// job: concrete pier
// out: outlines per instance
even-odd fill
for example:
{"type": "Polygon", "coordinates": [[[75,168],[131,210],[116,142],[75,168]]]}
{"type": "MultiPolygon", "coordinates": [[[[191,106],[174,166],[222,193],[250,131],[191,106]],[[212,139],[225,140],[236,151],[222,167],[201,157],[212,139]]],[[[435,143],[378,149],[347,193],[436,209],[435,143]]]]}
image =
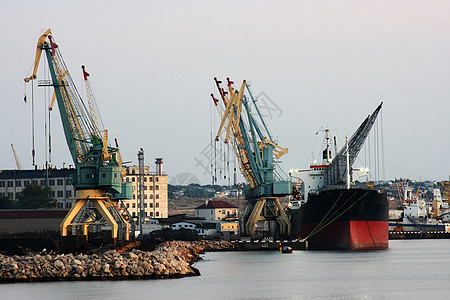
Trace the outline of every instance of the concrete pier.
{"type": "Polygon", "coordinates": [[[450,232],[440,231],[426,232],[424,231],[389,231],[389,240],[410,239],[450,239],[450,232]]]}
{"type": "Polygon", "coordinates": [[[241,240],[233,242],[237,250],[246,251],[276,250],[279,251],[282,247],[287,246],[291,247],[294,250],[308,250],[308,242],[300,240],[278,240],[274,241],[270,240],[241,240]]]}

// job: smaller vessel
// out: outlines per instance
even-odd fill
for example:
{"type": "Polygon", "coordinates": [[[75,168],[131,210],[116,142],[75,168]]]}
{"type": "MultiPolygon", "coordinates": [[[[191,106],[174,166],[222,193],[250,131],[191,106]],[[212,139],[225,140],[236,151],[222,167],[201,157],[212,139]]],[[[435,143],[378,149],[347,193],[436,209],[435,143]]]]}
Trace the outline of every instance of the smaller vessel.
{"type": "Polygon", "coordinates": [[[288,246],[283,246],[281,250],[282,253],[292,253],[293,249],[292,251],[292,247],[288,246]]]}
{"type": "Polygon", "coordinates": [[[389,231],[415,231],[426,232],[441,231],[450,232],[450,224],[441,220],[441,215],[447,215],[448,207],[448,202],[443,202],[440,191],[438,188],[433,189],[433,196],[432,205],[429,204],[423,194],[425,189],[421,189],[420,185],[415,190],[409,186],[409,180],[401,180],[397,184],[397,186],[402,193],[403,211],[398,220],[390,220],[389,225],[389,231]]]}

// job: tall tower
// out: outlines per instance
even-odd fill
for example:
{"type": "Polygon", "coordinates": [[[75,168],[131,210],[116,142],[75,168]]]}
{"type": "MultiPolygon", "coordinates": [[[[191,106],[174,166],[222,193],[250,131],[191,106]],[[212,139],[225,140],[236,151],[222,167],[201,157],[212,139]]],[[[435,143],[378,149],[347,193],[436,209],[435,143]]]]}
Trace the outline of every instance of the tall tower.
{"type": "Polygon", "coordinates": [[[139,176],[138,174],[139,183],[138,187],[139,191],[139,204],[138,202],[139,208],[139,222],[140,234],[141,238],[143,236],[142,225],[144,217],[144,153],[143,148],[141,148],[137,155],[138,156],[139,168],[139,176]]]}

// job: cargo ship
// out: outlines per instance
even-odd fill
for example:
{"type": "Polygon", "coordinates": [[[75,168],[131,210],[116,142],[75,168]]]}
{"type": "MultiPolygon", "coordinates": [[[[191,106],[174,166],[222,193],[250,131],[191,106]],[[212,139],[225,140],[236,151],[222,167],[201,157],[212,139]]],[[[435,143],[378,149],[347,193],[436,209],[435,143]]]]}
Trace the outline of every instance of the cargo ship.
{"type": "Polygon", "coordinates": [[[395,184],[399,191],[399,195],[403,203],[403,209],[400,214],[394,214],[394,210],[392,215],[396,215],[399,216],[390,218],[389,227],[390,231],[398,231],[402,232],[406,231],[419,232],[450,232],[450,223],[448,222],[449,212],[450,211],[448,201],[443,199],[439,188],[434,188],[432,201],[428,200],[426,196],[427,188],[421,188],[420,186],[415,190],[409,186],[409,180],[401,180],[395,184]]]}
{"type": "Polygon", "coordinates": [[[389,208],[386,193],[373,187],[369,184],[356,186],[352,179],[357,176],[368,176],[367,170],[351,168],[373,125],[382,106],[382,102],[373,113],[367,117],[350,139],[346,138],[346,145],[332,157],[330,142],[330,129],[325,130],[326,135],[325,139],[326,149],[322,150],[322,163],[313,162],[308,170],[291,170],[291,177],[299,179],[298,191],[294,191],[290,204],[291,237],[308,241],[308,249],[327,250],[339,249],[346,250],[360,250],[387,249],[389,245],[389,208]]]}

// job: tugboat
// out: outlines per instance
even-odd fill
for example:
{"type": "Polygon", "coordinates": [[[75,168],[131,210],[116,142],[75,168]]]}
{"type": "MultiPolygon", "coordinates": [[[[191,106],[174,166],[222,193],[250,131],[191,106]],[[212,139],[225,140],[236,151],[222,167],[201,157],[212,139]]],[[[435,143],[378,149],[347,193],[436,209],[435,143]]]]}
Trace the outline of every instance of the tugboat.
{"type": "Polygon", "coordinates": [[[382,106],[382,102],[373,113],[367,117],[350,139],[346,138],[346,145],[332,158],[330,146],[330,131],[326,129],[326,148],[322,153],[322,163],[312,163],[309,170],[292,171],[291,176],[299,178],[303,189],[303,197],[300,197],[301,193],[294,191],[290,206],[291,212],[290,216],[292,225],[291,233],[292,237],[307,240],[309,244],[309,249],[329,250],[333,249],[356,250],[387,249],[389,244],[389,223],[388,219],[389,209],[386,193],[376,189],[369,185],[362,187],[357,187],[352,180],[355,172],[366,172],[362,170],[353,170],[352,166],[377,117],[382,106]]]}

